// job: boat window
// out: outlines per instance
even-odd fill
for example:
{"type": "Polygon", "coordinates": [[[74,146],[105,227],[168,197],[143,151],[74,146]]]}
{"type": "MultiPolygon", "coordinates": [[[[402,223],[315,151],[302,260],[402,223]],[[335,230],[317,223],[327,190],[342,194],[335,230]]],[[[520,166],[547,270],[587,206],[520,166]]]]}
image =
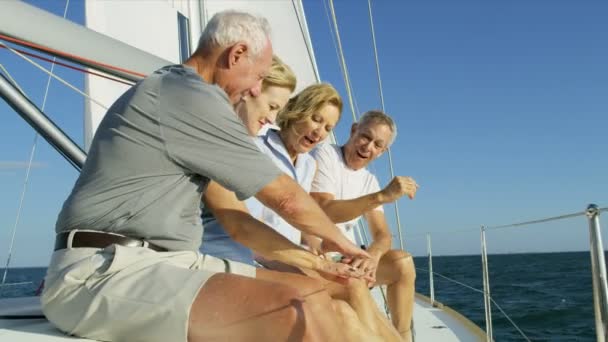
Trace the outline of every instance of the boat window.
{"type": "Polygon", "coordinates": [[[178,12],[177,14],[178,16],[177,21],[178,19],[178,36],[179,34],[178,40],[180,57],[181,63],[185,62],[190,55],[189,19],[182,14],[178,12]]]}

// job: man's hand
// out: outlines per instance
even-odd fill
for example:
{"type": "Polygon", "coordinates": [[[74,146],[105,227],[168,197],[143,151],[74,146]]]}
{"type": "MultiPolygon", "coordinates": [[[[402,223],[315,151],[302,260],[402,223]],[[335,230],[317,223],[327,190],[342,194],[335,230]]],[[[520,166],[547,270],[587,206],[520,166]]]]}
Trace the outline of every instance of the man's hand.
{"type": "Polygon", "coordinates": [[[320,259],[317,264],[314,270],[320,274],[324,278],[328,280],[334,281],[339,283],[346,284],[350,278],[355,278],[362,279],[369,282],[373,280],[365,273],[360,269],[359,269],[351,265],[339,262],[335,262],[330,260],[324,259],[320,259]]]}
{"type": "Polygon", "coordinates": [[[411,199],[413,199],[419,187],[413,178],[410,177],[396,176],[391,181],[384,189],[380,191],[381,196],[384,203],[389,203],[393,202],[397,200],[404,195],[406,195],[411,199]]]}
{"type": "Polygon", "coordinates": [[[346,258],[342,259],[342,262],[347,264],[360,271],[364,273],[363,278],[368,282],[367,285],[372,287],[376,281],[376,273],[378,266],[379,261],[379,257],[372,256],[372,258],[366,259],[360,258],[350,259],[346,258]]]}
{"type": "Polygon", "coordinates": [[[308,267],[301,265],[293,265],[278,261],[265,259],[259,256],[256,256],[256,261],[263,265],[265,268],[282,272],[287,272],[304,274],[319,279],[324,279],[346,285],[351,277],[352,278],[362,279],[369,282],[371,280],[361,270],[357,269],[350,265],[344,263],[336,262],[322,258],[315,258],[315,261],[308,267]]]}

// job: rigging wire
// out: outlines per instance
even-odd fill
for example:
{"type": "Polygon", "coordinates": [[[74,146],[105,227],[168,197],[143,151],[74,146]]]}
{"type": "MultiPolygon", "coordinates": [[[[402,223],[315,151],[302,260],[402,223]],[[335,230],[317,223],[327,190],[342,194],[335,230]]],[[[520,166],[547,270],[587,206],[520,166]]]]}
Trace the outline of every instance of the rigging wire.
{"type": "MultiPolygon", "coordinates": [[[[525,340],[529,342],[531,341],[521,329],[517,325],[495,300],[490,296],[490,300],[513,326],[522,336],[525,340]]],[[[436,272],[432,272],[433,275],[436,275],[458,285],[462,286],[473,291],[484,294],[485,291],[478,289],[466,284],[436,272]]],[[[416,268],[417,271],[421,271],[429,273],[429,269],[416,268]]]]}
{"type": "Polygon", "coordinates": [[[352,89],[349,76],[348,74],[348,70],[342,46],[340,36],[333,0],[329,0],[329,7],[331,14],[334,30],[336,37],[338,51],[339,55],[340,65],[343,72],[343,76],[346,87],[349,103],[353,118],[353,122],[357,122],[357,117],[354,106],[354,102],[352,93],[352,89]]]}
{"type": "MultiPolygon", "coordinates": [[[[341,68],[340,59],[340,55],[337,44],[336,39],[335,33],[333,28],[332,21],[330,17],[329,11],[327,3],[327,0],[323,0],[322,2],[324,7],[326,17],[329,30],[333,45],[340,68],[339,68],[341,76],[342,76],[343,80],[345,80],[344,72],[342,66],[341,68]]],[[[332,131],[332,135],[335,137],[335,141],[337,143],[338,143],[337,138],[335,135],[335,131],[332,131]]],[[[358,112],[358,107],[356,101],[354,103],[355,110],[358,112]]],[[[354,117],[356,122],[356,118],[353,116],[354,117]]]]}
{"type": "Polygon", "coordinates": [[[310,62],[315,74],[316,81],[320,83],[320,76],[314,57],[314,53],[312,50],[312,42],[310,42],[310,37],[305,33],[309,31],[305,28],[306,22],[300,18],[300,12],[294,0],[291,1],[297,19],[300,30],[306,46],[308,55],[310,62]]]}
{"type": "MultiPolygon", "coordinates": [[[[65,63],[60,62],[53,59],[48,58],[28,52],[24,50],[18,49],[14,49],[22,54],[51,63],[59,65],[70,69],[89,74],[103,78],[130,86],[131,86],[135,83],[128,81],[126,81],[97,72],[78,67],[65,63]]],[[[0,48],[8,49],[7,45],[0,43],[0,48]]]]}
{"type": "Polygon", "coordinates": [[[54,78],[71,89],[98,105],[102,108],[107,110],[108,108],[103,104],[99,101],[96,100],[73,85],[67,81],[60,77],[54,74],[50,71],[34,61],[19,52],[8,46],[6,48],[10,51],[14,53],[22,58],[42,71],[48,74],[49,76],[54,78]]]}
{"type": "MultiPolygon", "coordinates": [[[[368,9],[372,39],[373,46],[375,59],[376,71],[378,83],[378,87],[380,96],[382,112],[386,113],[385,106],[380,70],[377,48],[373,18],[371,0],[368,0],[368,9]]],[[[405,245],[403,239],[402,229],[400,217],[399,212],[398,199],[393,202],[395,209],[395,214],[398,231],[400,245],[400,249],[404,251],[405,245]]],[[[390,147],[387,150],[391,179],[395,177],[394,169],[393,164],[392,153],[390,147]]]]}
{"type": "MultiPolygon", "coordinates": [[[[341,43],[337,20],[333,3],[333,0],[329,0],[329,11],[325,0],[323,1],[330,31],[332,35],[332,39],[340,65],[340,70],[344,80],[348,96],[351,111],[354,123],[358,122],[357,115],[359,109],[353,93],[352,85],[348,74],[348,70],[341,43]],[[331,11],[331,20],[329,13],[331,11]]],[[[367,235],[366,223],[359,220],[359,236],[362,237],[361,241],[368,245],[370,240],[367,235]]]]}
{"type": "MultiPolygon", "coordinates": [[[[25,177],[21,194],[15,222],[11,234],[11,240],[9,246],[6,264],[4,270],[1,285],[5,284],[12,256],[17,229],[18,229],[28,184],[37,145],[39,135],[36,131],[30,153],[28,165],[26,171],[25,177]]],[[[55,64],[51,65],[50,73],[46,84],[41,110],[44,111],[47,101],[53,72],[55,64]]],[[[69,0],[66,0],[66,3],[63,15],[64,20],[66,18],[69,5],[69,0]]],[[[4,67],[4,72],[11,80],[13,84],[17,84],[4,67]]],[[[53,57],[53,61],[57,58],[53,57]]]]}
{"type": "MultiPolygon", "coordinates": [[[[493,230],[507,228],[513,228],[526,226],[531,225],[566,219],[581,216],[585,216],[587,212],[583,211],[584,212],[579,212],[538,219],[523,222],[500,225],[489,226],[485,226],[485,230],[493,230]]],[[[424,236],[427,234],[446,234],[479,231],[479,227],[473,228],[455,230],[443,231],[428,231],[424,233],[418,234],[413,234],[409,237],[417,237],[424,236]]],[[[608,207],[603,208],[597,208],[601,212],[608,211],[608,207]]]]}
{"type": "Polygon", "coordinates": [[[89,59],[76,55],[71,54],[61,51],[49,48],[44,46],[29,42],[23,40],[0,34],[0,39],[2,39],[11,42],[38,50],[63,58],[72,59],[78,62],[86,64],[88,63],[92,65],[109,69],[122,72],[142,78],[147,75],[126,69],[96,61],[89,59]]]}
{"type": "Polygon", "coordinates": [[[546,218],[540,219],[524,222],[517,223],[504,225],[491,226],[485,227],[487,231],[488,230],[517,227],[528,225],[548,222],[553,221],[580,216],[584,216],[587,212],[579,212],[575,213],[546,218]]]}

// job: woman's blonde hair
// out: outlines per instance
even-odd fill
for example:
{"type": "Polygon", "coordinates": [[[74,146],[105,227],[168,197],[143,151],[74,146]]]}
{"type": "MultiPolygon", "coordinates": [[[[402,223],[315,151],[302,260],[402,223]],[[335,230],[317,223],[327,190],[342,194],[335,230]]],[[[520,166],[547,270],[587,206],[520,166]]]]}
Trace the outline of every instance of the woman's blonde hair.
{"type": "Polygon", "coordinates": [[[262,87],[262,91],[271,86],[277,86],[287,88],[292,92],[296,89],[296,77],[291,68],[286,64],[278,57],[275,54],[273,57],[272,64],[263,80],[262,87]]]}
{"type": "Polygon", "coordinates": [[[341,116],[343,104],[341,97],[333,86],[327,83],[321,83],[309,86],[301,91],[295,96],[291,98],[283,109],[277,115],[276,123],[282,130],[288,128],[294,123],[307,119],[326,105],[331,104],[338,108],[341,116]]]}

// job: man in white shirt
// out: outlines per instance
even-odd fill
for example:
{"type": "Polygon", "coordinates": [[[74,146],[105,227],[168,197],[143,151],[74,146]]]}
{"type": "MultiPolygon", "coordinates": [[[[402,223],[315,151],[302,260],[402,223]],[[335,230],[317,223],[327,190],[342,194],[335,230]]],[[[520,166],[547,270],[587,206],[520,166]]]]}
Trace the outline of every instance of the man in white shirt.
{"type": "Polygon", "coordinates": [[[351,241],[355,242],[354,230],[358,219],[362,216],[366,219],[373,238],[367,250],[373,258],[345,260],[355,267],[361,268],[376,280],[376,284],[387,285],[388,304],[393,323],[406,342],[412,340],[410,332],[414,295],[415,270],[412,257],[409,253],[399,250],[391,250],[391,234],[381,205],[393,202],[406,194],[412,200],[419,186],[411,177],[396,177],[381,191],[376,177],[366,169],[367,165],[387,150],[396,137],[396,126],[389,116],[379,111],[369,111],[364,114],[358,123],[352,125],[350,138],[343,147],[325,143],[313,152],[318,168],[311,189],[311,195],[351,241]]]}

